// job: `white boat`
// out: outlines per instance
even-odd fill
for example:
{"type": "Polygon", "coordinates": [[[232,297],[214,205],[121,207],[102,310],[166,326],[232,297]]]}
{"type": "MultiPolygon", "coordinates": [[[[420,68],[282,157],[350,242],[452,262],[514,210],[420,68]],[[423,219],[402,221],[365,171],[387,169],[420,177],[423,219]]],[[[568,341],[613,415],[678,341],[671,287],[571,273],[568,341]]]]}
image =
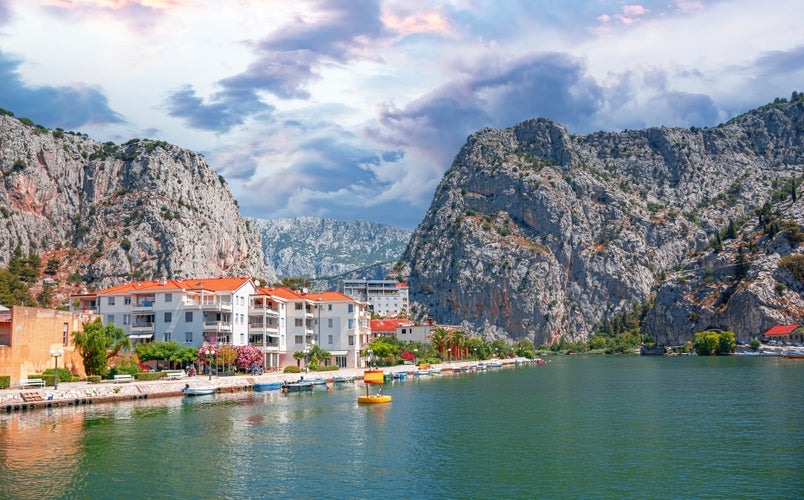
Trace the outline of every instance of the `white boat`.
{"type": "Polygon", "coordinates": [[[185,388],[181,390],[187,396],[209,395],[215,393],[218,388],[213,386],[199,387],[193,387],[185,386],[185,388]]]}

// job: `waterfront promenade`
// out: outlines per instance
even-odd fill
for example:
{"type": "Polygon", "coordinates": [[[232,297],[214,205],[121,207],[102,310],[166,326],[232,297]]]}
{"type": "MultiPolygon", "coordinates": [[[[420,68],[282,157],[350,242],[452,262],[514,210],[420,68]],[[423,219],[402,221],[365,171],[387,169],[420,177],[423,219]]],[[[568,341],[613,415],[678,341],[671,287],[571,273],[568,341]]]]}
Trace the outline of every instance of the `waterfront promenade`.
{"type": "MultiPolygon", "coordinates": [[[[234,392],[253,389],[254,385],[275,382],[295,382],[301,377],[330,379],[337,376],[351,376],[361,381],[365,368],[332,371],[301,373],[269,372],[259,375],[213,376],[204,375],[186,376],[178,378],[114,383],[114,381],[106,380],[99,383],[79,382],[60,382],[57,390],[52,387],[36,389],[0,389],[0,412],[26,411],[44,407],[92,404],[162,397],[183,397],[182,389],[186,386],[195,387],[217,386],[219,392],[234,392]]],[[[453,374],[453,369],[477,364],[477,361],[462,361],[433,365],[432,368],[439,369],[445,374],[453,374]]],[[[389,373],[402,372],[413,372],[416,368],[410,364],[397,366],[377,368],[389,373]]],[[[516,359],[499,360],[505,365],[516,363],[516,359]]]]}

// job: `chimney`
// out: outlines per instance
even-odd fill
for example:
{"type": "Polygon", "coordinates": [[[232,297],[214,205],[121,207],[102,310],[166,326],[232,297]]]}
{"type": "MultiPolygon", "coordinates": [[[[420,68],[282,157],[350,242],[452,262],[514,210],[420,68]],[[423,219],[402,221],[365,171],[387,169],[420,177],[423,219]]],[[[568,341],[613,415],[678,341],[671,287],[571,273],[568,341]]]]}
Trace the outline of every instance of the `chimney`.
{"type": "Polygon", "coordinates": [[[167,280],[165,276],[162,276],[160,279],[159,283],[163,286],[167,284],[167,280]]]}

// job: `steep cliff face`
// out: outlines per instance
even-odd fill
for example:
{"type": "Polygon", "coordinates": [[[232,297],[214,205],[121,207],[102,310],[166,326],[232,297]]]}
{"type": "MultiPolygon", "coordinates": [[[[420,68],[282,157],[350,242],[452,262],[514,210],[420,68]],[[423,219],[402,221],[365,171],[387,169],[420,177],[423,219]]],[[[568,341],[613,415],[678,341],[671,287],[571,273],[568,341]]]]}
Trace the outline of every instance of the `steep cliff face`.
{"type": "Polygon", "coordinates": [[[249,219],[262,237],[262,246],[265,257],[266,276],[269,281],[276,281],[278,277],[303,277],[316,279],[341,275],[360,269],[396,261],[401,257],[411,235],[409,231],[367,221],[340,221],[335,219],[308,217],[297,217],[277,220],[249,219]]]}
{"type": "Polygon", "coordinates": [[[690,256],[658,291],[654,305],[647,318],[646,329],[659,345],[676,345],[689,340],[694,332],[712,329],[725,329],[734,331],[738,340],[746,342],[778,324],[800,323],[804,317],[804,255],[800,244],[804,237],[800,231],[804,221],[804,201],[786,200],[773,205],[766,215],[750,219],[735,237],[723,242],[723,249],[711,249],[699,255],[690,256]]]}
{"type": "Polygon", "coordinates": [[[110,143],[100,144],[84,136],[25,124],[10,116],[0,116],[0,252],[0,266],[6,265],[15,251],[61,255],[63,265],[78,272],[87,284],[102,287],[130,279],[170,276],[262,275],[262,253],[258,235],[242,218],[225,182],[198,154],[161,142],[146,140],[133,140],[119,146],[110,143]]]}
{"type": "Polygon", "coordinates": [[[470,137],[439,186],[428,213],[412,237],[404,258],[410,267],[410,296],[441,322],[460,323],[474,333],[517,338],[525,336],[539,344],[563,335],[570,339],[586,339],[603,318],[650,299],[661,283],[690,252],[704,252],[711,238],[731,220],[741,219],[769,199],[774,186],[804,168],[804,102],[772,104],[712,129],[656,129],[572,136],[561,125],[542,119],[531,120],[505,130],[484,129],[470,137]]]}

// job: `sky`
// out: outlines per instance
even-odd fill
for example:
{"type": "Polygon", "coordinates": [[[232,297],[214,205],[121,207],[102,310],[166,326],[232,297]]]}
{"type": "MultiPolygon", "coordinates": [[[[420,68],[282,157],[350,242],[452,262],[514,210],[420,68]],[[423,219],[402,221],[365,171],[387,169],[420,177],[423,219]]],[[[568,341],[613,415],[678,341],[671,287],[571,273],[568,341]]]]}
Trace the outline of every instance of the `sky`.
{"type": "Polygon", "coordinates": [[[121,143],[137,137],[162,140],[199,152],[227,180],[243,215],[270,219],[299,216],[373,221],[413,230],[423,219],[439,182],[468,136],[484,127],[505,128],[531,118],[548,117],[576,134],[662,126],[713,126],[804,87],[804,3],[800,0],[650,0],[642,2],[587,0],[0,0],[0,107],[49,128],[82,132],[99,141],[121,143]]]}

